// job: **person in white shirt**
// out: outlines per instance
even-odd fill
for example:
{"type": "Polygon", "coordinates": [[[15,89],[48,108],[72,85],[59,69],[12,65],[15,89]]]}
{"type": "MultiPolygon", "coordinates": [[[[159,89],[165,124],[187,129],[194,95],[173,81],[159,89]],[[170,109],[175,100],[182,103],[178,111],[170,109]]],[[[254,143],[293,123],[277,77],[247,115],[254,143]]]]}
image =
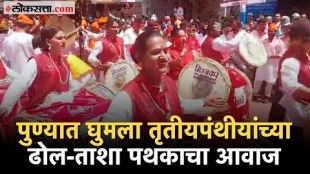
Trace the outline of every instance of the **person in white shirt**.
{"type": "Polygon", "coordinates": [[[175,8],[174,6],[174,10],[173,10],[175,15],[176,15],[177,18],[181,20],[184,19],[184,11],[182,7],[181,8],[181,3],[179,2],[177,2],[175,8]]]}
{"type": "Polygon", "coordinates": [[[84,49],[85,49],[90,52],[95,46],[96,42],[97,42],[101,39],[106,36],[106,32],[100,32],[100,28],[98,23],[95,21],[93,21],[90,26],[91,31],[89,31],[85,29],[81,28],[85,33],[86,34],[84,42],[84,49]]]}
{"type": "Polygon", "coordinates": [[[7,33],[7,35],[11,35],[14,31],[15,25],[13,21],[14,20],[8,20],[9,29],[7,33]]]}
{"type": "Polygon", "coordinates": [[[4,58],[3,49],[3,45],[2,47],[4,39],[9,35],[7,34],[9,29],[8,25],[7,25],[4,23],[0,23],[0,54],[1,60],[2,58],[4,62],[5,60],[5,64],[8,64],[8,61],[4,58]]]}
{"type": "Polygon", "coordinates": [[[27,33],[30,30],[31,26],[35,23],[31,19],[24,15],[18,15],[18,20],[16,24],[16,29],[10,36],[6,37],[4,41],[3,42],[3,48],[4,58],[8,60],[10,64],[10,68],[19,73],[21,73],[26,64],[27,64],[28,60],[32,55],[40,53],[40,50],[38,49],[35,50],[32,46],[32,42],[33,36],[27,33]]]}
{"type": "Polygon", "coordinates": [[[10,83],[12,80],[17,78],[20,74],[11,69],[7,66],[6,65],[3,61],[1,57],[0,59],[0,75],[1,76],[0,78],[0,86],[4,85],[2,84],[10,83]],[[5,70],[3,71],[1,71],[1,70],[5,70]],[[3,78],[1,78],[1,77],[5,77],[3,78]]]}
{"type": "Polygon", "coordinates": [[[258,67],[256,71],[253,94],[258,100],[262,100],[262,102],[267,103],[271,98],[272,89],[274,84],[275,84],[278,77],[278,67],[281,56],[282,57],[286,50],[284,42],[279,38],[276,35],[278,28],[275,24],[271,24],[269,25],[268,34],[268,39],[263,40],[263,44],[266,50],[268,58],[268,60],[266,64],[258,67]],[[268,82],[263,90],[261,90],[263,81],[268,82]],[[263,91],[263,95],[261,97],[260,95],[260,91],[263,91]]]}
{"type": "Polygon", "coordinates": [[[130,48],[134,43],[138,35],[139,35],[143,32],[142,29],[143,25],[143,21],[142,18],[134,18],[134,20],[132,26],[133,27],[128,28],[123,34],[124,47],[125,55],[125,60],[133,62],[131,55],[130,54],[130,48]]]}
{"type": "Polygon", "coordinates": [[[264,18],[259,18],[257,21],[257,30],[252,31],[251,33],[253,36],[261,41],[262,41],[268,38],[267,27],[266,29],[267,25],[267,20],[264,18]]]}
{"type": "Polygon", "coordinates": [[[200,27],[199,33],[197,37],[198,40],[200,45],[201,46],[203,42],[204,42],[208,35],[207,36],[207,32],[208,24],[206,23],[202,23],[200,27]]]}

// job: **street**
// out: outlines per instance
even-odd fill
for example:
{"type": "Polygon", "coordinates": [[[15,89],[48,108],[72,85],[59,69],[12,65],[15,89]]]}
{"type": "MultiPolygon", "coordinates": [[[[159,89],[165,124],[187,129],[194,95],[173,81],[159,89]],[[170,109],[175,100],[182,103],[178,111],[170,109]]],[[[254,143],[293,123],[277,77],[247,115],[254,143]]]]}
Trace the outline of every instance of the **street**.
{"type": "MultiPolygon", "coordinates": [[[[259,121],[268,121],[268,118],[271,107],[271,103],[262,103],[254,102],[252,101],[250,105],[250,117],[257,116],[259,117],[259,121]]],[[[251,118],[250,120],[252,120],[251,118]]]]}

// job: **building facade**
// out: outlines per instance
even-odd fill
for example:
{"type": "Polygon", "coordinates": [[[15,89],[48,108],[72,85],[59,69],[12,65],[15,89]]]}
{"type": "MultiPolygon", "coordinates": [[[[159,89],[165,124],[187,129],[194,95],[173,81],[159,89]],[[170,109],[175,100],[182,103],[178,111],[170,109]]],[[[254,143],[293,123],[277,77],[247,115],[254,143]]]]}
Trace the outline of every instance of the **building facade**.
{"type": "Polygon", "coordinates": [[[151,13],[155,12],[158,16],[173,15],[173,10],[177,2],[181,2],[181,6],[183,7],[184,11],[184,17],[187,19],[195,18],[199,18],[203,21],[204,21],[211,18],[212,17],[218,18],[220,14],[219,0],[144,0],[144,4],[143,4],[149,13],[151,13]]]}

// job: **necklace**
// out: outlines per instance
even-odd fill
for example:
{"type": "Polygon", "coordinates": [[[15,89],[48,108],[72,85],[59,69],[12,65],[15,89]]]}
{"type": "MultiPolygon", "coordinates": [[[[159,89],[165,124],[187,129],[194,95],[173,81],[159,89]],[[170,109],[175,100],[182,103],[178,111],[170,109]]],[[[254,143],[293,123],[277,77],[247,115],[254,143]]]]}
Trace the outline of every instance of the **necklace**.
{"type": "Polygon", "coordinates": [[[168,104],[167,103],[167,108],[168,112],[166,113],[163,109],[159,107],[155,100],[153,98],[150,93],[147,89],[143,83],[141,83],[141,85],[143,89],[148,95],[150,99],[151,99],[155,106],[159,111],[165,115],[166,115],[166,119],[169,120],[170,120],[171,114],[172,116],[171,111],[171,109],[169,101],[165,92],[165,97],[166,101],[168,104]]]}
{"type": "Polygon", "coordinates": [[[48,52],[48,56],[50,60],[55,68],[59,76],[59,77],[61,84],[66,84],[68,82],[69,76],[69,71],[67,67],[64,63],[62,59],[61,58],[61,63],[62,63],[66,70],[67,76],[65,81],[63,83],[62,78],[60,72],[57,66],[56,66],[49,53],[48,52]]]}
{"type": "Polygon", "coordinates": [[[121,48],[118,43],[116,38],[116,43],[119,50],[119,53],[118,53],[116,48],[110,39],[107,37],[107,39],[109,42],[114,51],[117,56],[118,60],[119,59],[121,58],[121,48]]]}
{"type": "Polygon", "coordinates": [[[182,58],[185,54],[187,50],[185,47],[184,47],[180,53],[175,47],[175,53],[176,51],[178,58],[177,56],[177,60],[183,59],[182,58]]]}

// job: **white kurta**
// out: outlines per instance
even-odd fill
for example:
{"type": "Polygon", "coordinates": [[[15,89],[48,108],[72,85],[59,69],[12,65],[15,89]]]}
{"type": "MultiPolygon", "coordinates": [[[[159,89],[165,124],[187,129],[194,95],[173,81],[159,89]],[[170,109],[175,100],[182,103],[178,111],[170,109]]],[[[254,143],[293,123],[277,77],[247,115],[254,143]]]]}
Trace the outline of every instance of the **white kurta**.
{"type": "Polygon", "coordinates": [[[32,56],[41,52],[39,48],[37,49],[33,49],[32,44],[32,42],[33,36],[29,34],[22,32],[13,32],[10,36],[6,37],[4,41],[3,42],[3,52],[5,57],[10,63],[10,68],[19,73],[21,73],[23,69],[27,63],[29,58],[32,56]]]}
{"type": "Polygon", "coordinates": [[[264,39],[268,39],[267,29],[262,35],[260,35],[258,34],[257,30],[252,31],[250,34],[253,35],[253,36],[261,41],[266,40],[264,39]]]}
{"type": "Polygon", "coordinates": [[[106,33],[94,33],[90,31],[87,31],[86,35],[85,33],[84,45],[84,49],[91,51],[93,49],[89,48],[89,43],[90,39],[94,39],[97,43],[99,41],[106,36],[106,33]]]}
{"type": "MultiPolygon", "coordinates": [[[[138,35],[135,33],[133,28],[131,27],[132,28],[128,28],[123,34],[124,49],[125,55],[125,60],[129,61],[133,61],[131,56],[130,53],[130,47],[134,44],[136,39],[138,35]]],[[[139,34],[140,34],[144,31],[140,30],[139,34]]]]}
{"type": "Polygon", "coordinates": [[[203,37],[203,34],[201,33],[199,34],[198,34],[197,38],[199,42],[200,47],[201,46],[203,42],[204,42],[208,35],[206,33],[203,37]]]}
{"type": "Polygon", "coordinates": [[[274,37],[271,43],[268,38],[262,41],[267,53],[268,59],[266,64],[257,68],[255,78],[256,81],[265,81],[268,83],[275,84],[276,81],[278,77],[278,68],[280,59],[285,52],[286,50],[285,45],[283,41],[277,37],[274,37]],[[274,56],[279,57],[277,58],[270,58],[274,56]]]}
{"type": "Polygon", "coordinates": [[[12,81],[12,80],[17,78],[19,75],[19,73],[18,73],[6,66],[7,65],[3,62],[4,61],[0,59],[0,60],[3,64],[6,71],[6,78],[2,80],[0,80],[0,82],[4,80],[7,81],[7,80],[12,81]]]}
{"type": "Polygon", "coordinates": [[[302,109],[301,105],[300,105],[292,98],[292,94],[300,87],[305,85],[298,82],[298,76],[300,68],[300,64],[296,58],[289,58],[285,60],[284,60],[280,69],[281,79],[282,88],[281,89],[284,93],[284,95],[280,101],[279,104],[283,106],[286,110],[285,117],[285,121],[287,121],[292,122],[294,126],[302,127],[305,122],[306,118],[305,117],[305,110],[302,109]]]}
{"type": "Polygon", "coordinates": [[[3,43],[4,39],[8,36],[7,35],[6,33],[1,33],[0,36],[0,58],[6,61],[7,63],[8,60],[4,57],[3,48],[3,43]]]}
{"type": "Polygon", "coordinates": [[[183,19],[184,17],[184,11],[182,7],[177,7],[179,8],[175,7],[174,9],[174,13],[178,16],[176,17],[183,19]]]}
{"type": "Polygon", "coordinates": [[[245,37],[248,34],[245,31],[241,30],[233,39],[229,40],[223,35],[214,39],[212,43],[212,47],[213,49],[222,53],[225,53],[233,49],[238,49],[238,47],[240,43],[245,37]]]}

